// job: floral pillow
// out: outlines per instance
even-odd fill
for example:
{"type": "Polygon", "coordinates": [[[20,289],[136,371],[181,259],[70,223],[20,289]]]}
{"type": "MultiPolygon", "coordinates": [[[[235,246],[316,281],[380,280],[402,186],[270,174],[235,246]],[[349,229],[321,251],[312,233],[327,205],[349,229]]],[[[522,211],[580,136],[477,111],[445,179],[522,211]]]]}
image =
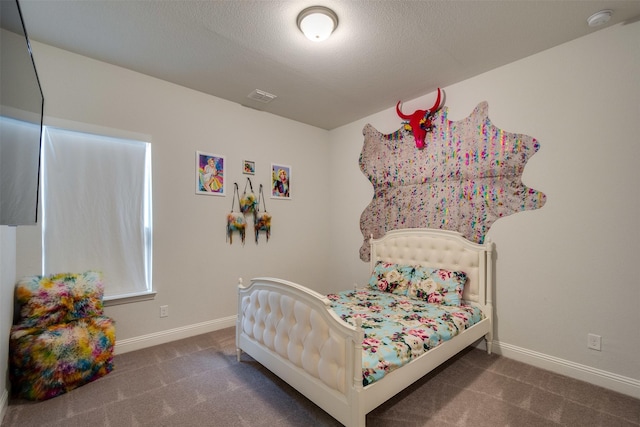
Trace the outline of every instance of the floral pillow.
{"type": "Polygon", "coordinates": [[[444,269],[440,269],[425,267],[415,267],[409,289],[408,295],[417,298],[422,299],[430,303],[454,306],[458,306],[461,304],[464,287],[467,278],[466,273],[459,271],[449,271],[444,269]]]}
{"type": "Polygon", "coordinates": [[[379,261],[375,267],[369,282],[370,287],[376,290],[386,292],[403,295],[407,295],[411,276],[414,269],[412,266],[402,265],[379,261]]]}

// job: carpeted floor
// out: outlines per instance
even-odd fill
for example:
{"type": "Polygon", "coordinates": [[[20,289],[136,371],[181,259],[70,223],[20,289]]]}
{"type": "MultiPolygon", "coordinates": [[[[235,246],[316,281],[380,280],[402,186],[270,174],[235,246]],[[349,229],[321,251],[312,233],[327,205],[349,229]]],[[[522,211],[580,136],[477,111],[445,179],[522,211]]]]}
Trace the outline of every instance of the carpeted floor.
{"type": "MultiPolygon", "coordinates": [[[[234,329],[231,328],[117,356],[114,371],[101,379],[54,399],[37,403],[12,400],[2,423],[2,427],[49,426],[71,427],[104,426],[112,427],[139,426],[219,426],[224,427],[247,426],[340,426],[335,420],[245,354],[241,363],[236,362],[234,329]]],[[[492,426],[640,426],[640,400],[542,370],[496,355],[489,355],[477,349],[468,349],[367,415],[367,426],[439,426],[492,426]]]]}

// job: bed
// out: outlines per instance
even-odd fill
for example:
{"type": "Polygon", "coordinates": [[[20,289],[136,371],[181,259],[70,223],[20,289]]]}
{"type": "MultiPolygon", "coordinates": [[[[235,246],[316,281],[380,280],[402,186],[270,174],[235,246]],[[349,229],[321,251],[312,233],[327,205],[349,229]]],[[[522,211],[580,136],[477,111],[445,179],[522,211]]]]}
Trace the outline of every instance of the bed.
{"type": "Polygon", "coordinates": [[[240,278],[238,286],[238,312],[236,330],[236,343],[238,362],[243,351],[273,372],[344,425],[350,427],[365,427],[366,414],[465,348],[484,338],[487,350],[491,354],[493,312],[492,299],[493,269],[493,244],[488,241],[482,244],[470,242],[457,232],[431,229],[402,229],[390,231],[379,239],[370,238],[372,275],[366,284],[357,285],[352,289],[329,295],[322,295],[297,283],[275,278],[255,278],[246,286],[240,278]],[[392,337],[382,338],[382,320],[373,320],[371,307],[376,312],[385,312],[412,322],[439,326],[421,328],[417,335],[413,326],[402,326],[402,336],[396,331],[392,337]],[[380,341],[389,341],[393,347],[390,353],[403,359],[401,367],[388,368],[387,363],[377,362],[380,341]],[[429,311],[444,309],[444,320],[427,319],[426,314],[414,314],[415,306],[426,306],[429,311]],[[433,336],[431,331],[444,329],[448,337],[433,336]],[[456,282],[464,287],[448,288],[444,285],[456,282]],[[399,315],[403,304],[407,310],[410,315],[399,315]],[[376,366],[383,366],[381,374],[374,372],[376,366]],[[383,301],[392,302],[392,307],[383,307],[383,301]],[[474,318],[470,323],[463,323],[465,317],[474,318]],[[463,314],[451,314],[461,308],[463,314]],[[349,302],[344,298],[356,298],[349,302]]]}

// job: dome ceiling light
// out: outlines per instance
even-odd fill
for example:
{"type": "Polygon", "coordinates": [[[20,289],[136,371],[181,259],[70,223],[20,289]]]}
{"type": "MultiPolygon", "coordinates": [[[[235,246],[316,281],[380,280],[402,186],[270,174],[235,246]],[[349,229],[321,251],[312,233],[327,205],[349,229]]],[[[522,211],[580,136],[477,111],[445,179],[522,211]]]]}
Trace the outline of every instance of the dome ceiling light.
{"type": "Polygon", "coordinates": [[[595,13],[588,18],[587,22],[590,27],[594,27],[599,26],[609,21],[612,15],[613,11],[609,9],[605,9],[595,13]]]}
{"type": "Polygon", "coordinates": [[[301,11],[297,18],[297,26],[308,39],[317,42],[326,40],[332,33],[338,25],[338,18],[335,12],[328,8],[321,6],[312,6],[301,11]]]}

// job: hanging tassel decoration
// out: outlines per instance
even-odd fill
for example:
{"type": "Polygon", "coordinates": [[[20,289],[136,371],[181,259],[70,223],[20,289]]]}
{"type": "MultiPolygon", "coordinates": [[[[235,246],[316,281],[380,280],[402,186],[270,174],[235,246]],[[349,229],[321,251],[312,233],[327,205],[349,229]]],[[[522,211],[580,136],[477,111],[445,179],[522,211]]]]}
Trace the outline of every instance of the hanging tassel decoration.
{"type": "Polygon", "coordinates": [[[271,222],[272,216],[267,212],[266,208],[266,204],[264,196],[262,183],[260,184],[258,198],[254,214],[254,221],[255,237],[256,245],[258,242],[259,231],[265,231],[266,235],[267,243],[270,236],[271,222]],[[261,200],[264,208],[264,212],[259,212],[260,204],[261,200]]]}
{"type": "Polygon", "coordinates": [[[247,177],[247,181],[245,185],[244,191],[242,196],[239,200],[240,210],[243,214],[254,213],[257,207],[258,202],[253,190],[252,183],[249,177],[247,177]],[[251,192],[247,192],[247,185],[249,186],[251,192]]]}
{"type": "Polygon", "coordinates": [[[234,182],[234,194],[232,200],[232,205],[231,212],[227,216],[227,241],[232,245],[233,236],[233,232],[236,231],[240,234],[242,245],[245,241],[246,229],[246,221],[243,213],[233,211],[236,198],[238,199],[238,204],[240,205],[238,184],[234,182]]]}

